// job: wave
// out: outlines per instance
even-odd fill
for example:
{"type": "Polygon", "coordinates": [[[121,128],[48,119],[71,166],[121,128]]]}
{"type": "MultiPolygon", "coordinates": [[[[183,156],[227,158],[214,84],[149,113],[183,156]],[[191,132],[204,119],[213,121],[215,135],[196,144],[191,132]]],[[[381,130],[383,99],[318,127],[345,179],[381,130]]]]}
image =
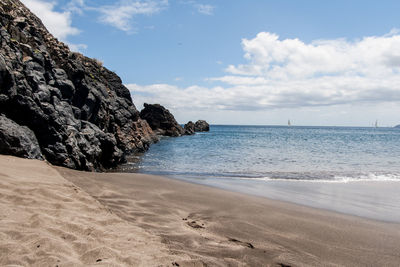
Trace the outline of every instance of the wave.
{"type": "Polygon", "coordinates": [[[299,178],[289,177],[271,177],[267,176],[263,177],[255,177],[251,178],[247,177],[242,177],[239,179],[243,180],[264,181],[266,182],[275,181],[307,182],[326,183],[340,183],[359,182],[363,182],[367,181],[372,182],[380,182],[387,181],[396,182],[400,182],[400,174],[386,173],[387,174],[367,173],[368,174],[348,175],[334,175],[328,179],[326,178],[316,178],[318,177],[312,178],[301,178],[301,175],[299,173],[299,178]]]}

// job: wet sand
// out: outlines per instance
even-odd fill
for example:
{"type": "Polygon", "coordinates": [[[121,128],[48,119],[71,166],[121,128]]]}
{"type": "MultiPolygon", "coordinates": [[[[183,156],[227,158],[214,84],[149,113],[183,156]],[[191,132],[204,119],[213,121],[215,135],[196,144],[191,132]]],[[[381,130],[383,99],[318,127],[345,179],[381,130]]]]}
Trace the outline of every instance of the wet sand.
{"type": "Polygon", "coordinates": [[[107,173],[85,173],[64,169],[56,168],[64,177],[82,188],[122,218],[161,238],[173,254],[184,254],[210,266],[239,266],[243,264],[253,266],[288,266],[392,266],[400,263],[400,225],[395,223],[387,223],[365,219],[278,201],[241,194],[156,176],[139,174],[107,173]]]}
{"type": "Polygon", "coordinates": [[[279,180],[243,179],[216,179],[208,178],[199,180],[194,178],[185,178],[185,181],[189,181],[193,183],[198,183],[230,191],[248,194],[307,206],[346,214],[353,215],[375,220],[400,223],[400,181],[367,181],[367,180],[343,182],[330,182],[314,180],[313,181],[279,180]]]}
{"type": "Polygon", "coordinates": [[[0,253],[0,265],[14,264],[27,265],[77,265],[196,266],[396,266],[400,261],[400,224],[376,221],[278,201],[223,190],[150,175],[119,173],[88,173],[50,166],[43,162],[0,156],[0,253]]]}

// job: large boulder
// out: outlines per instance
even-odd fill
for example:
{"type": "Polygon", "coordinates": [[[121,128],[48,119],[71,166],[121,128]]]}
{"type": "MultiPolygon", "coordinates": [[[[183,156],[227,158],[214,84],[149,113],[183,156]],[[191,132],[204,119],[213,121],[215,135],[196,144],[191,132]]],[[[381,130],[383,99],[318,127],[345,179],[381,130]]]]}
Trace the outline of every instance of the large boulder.
{"type": "Polygon", "coordinates": [[[205,132],[209,131],[209,124],[204,120],[198,120],[197,122],[196,120],[195,126],[194,128],[196,132],[205,132]]]}
{"type": "MultiPolygon", "coordinates": [[[[0,7],[0,112],[17,124],[25,127],[24,132],[29,128],[36,138],[43,155],[50,163],[82,170],[99,170],[115,166],[124,161],[126,153],[146,150],[151,143],[158,140],[146,121],[140,119],[139,114],[132,101],[129,90],[123,85],[120,78],[113,72],[102,66],[101,62],[70,51],[66,45],[55,38],[46,30],[41,21],[18,0],[2,0],[0,7]]],[[[13,155],[29,157],[25,154],[15,151],[13,155]]]]}
{"type": "Polygon", "coordinates": [[[143,108],[140,113],[140,118],[147,121],[147,122],[155,133],[159,135],[177,137],[183,135],[185,131],[177,122],[174,117],[169,111],[169,110],[159,104],[149,104],[145,103],[143,108]]]}
{"type": "Polygon", "coordinates": [[[33,159],[43,159],[43,158],[38,142],[34,133],[28,127],[19,125],[13,121],[9,119],[3,115],[0,115],[0,153],[2,154],[13,155],[33,159]]]}
{"type": "Polygon", "coordinates": [[[185,135],[191,135],[195,134],[195,124],[191,121],[190,121],[184,125],[185,135]]]}

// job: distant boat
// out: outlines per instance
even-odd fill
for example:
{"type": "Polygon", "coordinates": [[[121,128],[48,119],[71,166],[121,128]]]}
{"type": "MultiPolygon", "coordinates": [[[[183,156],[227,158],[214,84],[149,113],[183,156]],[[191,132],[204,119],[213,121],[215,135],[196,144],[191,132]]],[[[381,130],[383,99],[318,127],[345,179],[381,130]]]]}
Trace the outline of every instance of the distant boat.
{"type": "Polygon", "coordinates": [[[289,119],[288,122],[288,126],[291,126],[291,123],[289,119]]]}
{"type": "Polygon", "coordinates": [[[375,125],[374,123],[375,128],[378,128],[378,120],[376,120],[375,125]]]}

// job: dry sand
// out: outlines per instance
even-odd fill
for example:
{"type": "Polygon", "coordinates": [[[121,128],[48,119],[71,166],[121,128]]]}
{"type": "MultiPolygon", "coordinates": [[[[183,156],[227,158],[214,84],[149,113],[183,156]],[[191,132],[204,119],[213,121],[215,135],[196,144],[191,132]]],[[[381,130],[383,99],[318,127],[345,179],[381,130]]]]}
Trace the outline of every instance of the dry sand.
{"type": "Polygon", "coordinates": [[[369,220],[272,200],[244,195],[156,176],[137,174],[105,173],[88,173],[50,166],[43,162],[0,156],[0,265],[12,264],[49,266],[87,265],[91,264],[145,266],[203,266],[377,266],[400,266],[400,225],[369,220]]]}
{"type": "Polygon", "coordinates": [[[176,260],[183,261],[189,257],[171,255],[167,247],[161,243],[161,238],[147,232],[136,225],[122,219],[78,187],[63,178],[54,168],[42,161],[22,159],[0,155],[0,266],[88,266],[92,265],[115,266],[149,266],[168,265],[176,260]]]}

